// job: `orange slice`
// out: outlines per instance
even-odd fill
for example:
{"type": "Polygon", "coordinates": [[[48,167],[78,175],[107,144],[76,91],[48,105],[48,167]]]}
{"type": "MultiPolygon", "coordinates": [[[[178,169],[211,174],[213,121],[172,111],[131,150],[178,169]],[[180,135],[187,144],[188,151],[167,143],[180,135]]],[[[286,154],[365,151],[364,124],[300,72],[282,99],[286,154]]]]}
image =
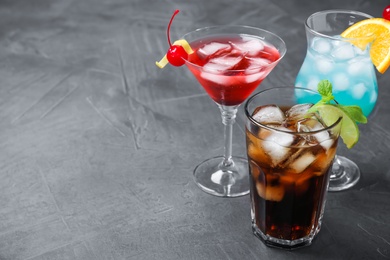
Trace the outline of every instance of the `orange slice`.
{"type": "Polygon", "coordinates": [[[352,44],[361,47],[366,45],[368,37],[373,36],[373,40],[372,45],[370,51],[370,56],[373,63],[377,69],[380,73],[384,73],[388,68],[390,64],[390,21],[382,18],[372,18],[363,20],[351,26],[344,31],[340,36],[347,38],[352,38],[352,44]],[[362,38],[361,40],[358,38],[362,38]]]}
{"type": "MultiPolygon", "coordinates": [[[[181,45],[187,53],[188,54],[190,55],[191,54],[194,52],[189,44],[186,40],[182,39],[181,39],[174,42],[173,45],[181,45]]],[[[156,65],[160,68],[162,69],[163,68],[168,64],[168,60],[165,54],[164,56],[158,63],[156,60],[156,65]]]]}

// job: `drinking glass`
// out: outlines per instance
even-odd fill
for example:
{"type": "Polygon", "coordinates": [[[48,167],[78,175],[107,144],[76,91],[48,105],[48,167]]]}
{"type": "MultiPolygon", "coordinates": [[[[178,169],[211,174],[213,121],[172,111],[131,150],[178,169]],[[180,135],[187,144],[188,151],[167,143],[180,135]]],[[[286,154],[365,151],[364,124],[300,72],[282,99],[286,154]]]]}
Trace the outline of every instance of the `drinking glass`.
{"type": "MultiPolygon", "coordinates": [[[[373,111],[377,100],[378,90],[377,80],[374,67],[370,58],[370,43],[373,37],[357,38],[343,38],[339,35],[351,25],[365,19],[372,18],[371,16],[357,11],[341,10],[327,10],[312,14],[306,21],[305,25],[307,40],[307,54],[300,70],[296,78],[295,86],[309,89],[316,90],[318,82],[323,79],[327,79],[332,83],[333,89],[333,94],[336,100],[344,105],[359,105],[362,109],[364,114],[367,116],[373,111]],[[356,47],[351,43],[369,43],[364,46],[356,47]]],[[[330,179],[329,191],[338,191],[347,189],[355,185],[358,181],[360,177],[360,171],[357,165],[352,161],[345,157],[336,155],[330,179]]],[[[299,98],[303,102],[311,102],[311,95],[304,95],[299,98]]]]}
{"type": "Polygon", "coordinates": [[[320,94],[307,89],[290,87],[276,87],[262,91],[249,98],[245,105],[246,123],[247,151],[250,173],[250,185],[252,229],[255,235],[263,241],[268,246],[291,249],[309,245],[320,230],[324,211],[331,167],[336,151],[342,118],[338,118],[332,125],[326,126],[312,113],[309,117],[306,111],[310,107],[306,105],[296,106],[300,102],[293,93],[312,95],[316,100],[320,100],[320,94]],[[275,105],[281,108],[286,116],[280,119],[281,111],[270,105],[275,105]]]}
{"type": "Polygon", "coordinates": [[[201,57],[195,62],[192,54],[186,59],[185,64],[219,108],[224,126],[224,155],[205,160],[196,167],[193,174],[195,183],[204,191],[210,194],[223,197],[235,197],[249,194],[249,184],[247,166],[247,162],[245,158],[232,156],[232,132],[238,107],[258,86],[283,57],[286,52],[286,47],[284,41],[276,35],[263,29],[245,26],[217,26],[198,29],[182,36],[195,51],[195,57],[201,57]],[[230,50],[224,61],[218,60],[211,61],[211,49],[223,46],[230,50]],[[256,51],[252,48],[256,48],[261,45],[255,41],[260,41],[263,47],[262,58],[247,58],[249,54],[256,51]],[[236,58],[242,55],[246,57],[239,64],[235,64],[236,58]],[[217,42],[218,44],[202,48],[203,44],[217,42]],[[249,62],[253,62],[250,67],[240,65],[249,62]],[[230,68],[225,69],[228,64],[234,64],[230,68]]]}

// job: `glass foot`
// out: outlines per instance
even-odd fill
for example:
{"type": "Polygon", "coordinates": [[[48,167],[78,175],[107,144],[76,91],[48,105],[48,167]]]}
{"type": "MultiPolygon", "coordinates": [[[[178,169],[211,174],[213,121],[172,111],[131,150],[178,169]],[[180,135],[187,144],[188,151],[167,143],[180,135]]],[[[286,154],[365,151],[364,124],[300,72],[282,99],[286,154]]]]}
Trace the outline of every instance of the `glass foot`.
{"type": "Polygon", "coordinates": [[[360,171],[357,165],[352,161],[344,157],[340,156],[336,156],[333,163],[328,190],[331,191],[340,191],[348,189],[355,185],[359,181],[360,177],[360,171]]]}
{"type": "Polygon", "coordinates": [[[197,166],[194,171],[194,180],[198,187],[207,193],[217,196],[224,197],[236,197],[245,195],[249,193],[249,176],[247,159],[239,157],[232,157],[232,163],[226,167],[222,163],[224,159],[223,155],[206,160],[197,166]]]}
{"type": "Polygon", "coordinates": [[[314,238],[318,233],[320,229],[320,224],[319,222],[319,226],[312,232],[307,236],[305,237],[293,240],[288,240],[272,237],[263,233],[255,224],[252,224],[252,230],[255,236],[261,240],[266,246],[282,249],[289,250],[298,249],[307,246],[311,245],[314,238]]]}

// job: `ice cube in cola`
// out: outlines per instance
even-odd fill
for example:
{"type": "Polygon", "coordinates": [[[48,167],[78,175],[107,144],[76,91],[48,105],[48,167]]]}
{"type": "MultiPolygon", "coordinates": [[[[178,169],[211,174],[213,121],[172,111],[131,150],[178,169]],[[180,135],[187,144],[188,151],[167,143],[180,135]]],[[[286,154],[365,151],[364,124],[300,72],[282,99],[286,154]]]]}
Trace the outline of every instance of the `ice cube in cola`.
{"type": "Polygon", "coordinates": [[[247,141],[247,149],[251,179],[252,221],[257,233],[265,240],[269,240],[269,237],[287,241],[298,241],[303,238],[315,235],[319,231],[328,181],[329,168],[336,152],[337,138],[330,130],[326,130],[319,115],[307,113],[312,104],[300,104],[292,107],[280,107],[273,105],[261,106],[254,110],[252,118],[259,123],[247,125],[246,131],[247,141]]]}

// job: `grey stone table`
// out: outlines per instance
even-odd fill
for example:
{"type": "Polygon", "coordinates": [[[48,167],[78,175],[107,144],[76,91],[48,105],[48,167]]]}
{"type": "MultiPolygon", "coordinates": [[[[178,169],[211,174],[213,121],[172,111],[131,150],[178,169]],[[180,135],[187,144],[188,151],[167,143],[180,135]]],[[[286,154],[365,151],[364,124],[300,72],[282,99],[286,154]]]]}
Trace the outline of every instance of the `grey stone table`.
{"type": "MultiPolygon", "coordinates": [[[[2,0],[0,7],[0,259],[284,259],[390,259],[390,91],[390,72],[379,76],[379,100],[375,112],[361,129],[361,141],[350,151],[340,144],[339,153],[357,162],[363,174],[358,185],[347,191],[329,194],[322,230],[311,247],[291,252],[267,248],[251,233],[249,196],[228,199],[211,196],[199,190],[192,180],[192,171],[197,164],[205,159],[222,153],[222,126],[217,108],[185,68],[167,67],[160,71],[154,64],[167,49],[165,28],[174,9],[182,10],[172,26],[172,38],[206,25],[243,24],[260,27],[275,32],[286,41],[288,54],[257,90],[268,87],[292,84],[306,53],[306,41],[303,23],[306,17],[319,10],[341,8],[354,9],[379,17],[389,0],[333,0],[325,1],[297,0],[242,0],[153,1],[149,0],[40,0],[34,1],[2,0]]],[[[234,131],[234,155],[245,155],[243,124],[245,117],[241,108],[234,131]]]]}

